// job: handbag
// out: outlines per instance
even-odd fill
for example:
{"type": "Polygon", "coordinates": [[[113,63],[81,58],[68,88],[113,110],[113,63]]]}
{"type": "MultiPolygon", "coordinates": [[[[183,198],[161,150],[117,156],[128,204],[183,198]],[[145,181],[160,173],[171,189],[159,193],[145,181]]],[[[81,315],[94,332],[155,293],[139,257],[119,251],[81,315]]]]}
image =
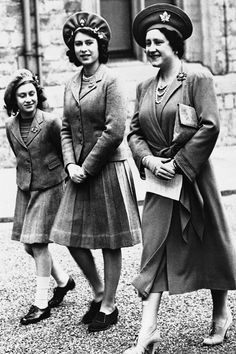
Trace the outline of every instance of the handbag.
{"type": "Polygon", "coordinates": [[[187,83],[186,85],[187,78],[187,74],[183,81],[181,94],[180,101],[177,106],[175,121],[173,133],[173,138],[171,142],[179,145],[184,145],[187,141],[191,139],[194,134],[196,133],[200,126],[199,122],[200,120],[198,116],[194,107],[186,104],[187,88],[187,83]]]}
{"type": "Polygon", "coordinates": [[[178,106],[176,114],[175,123],[173,133],[173,138],[172,143],[184,144],[196,133],[199,128],[199,119],[195,110],[194,107],[186,105],[182,103],[179,103],[178,106]]]}

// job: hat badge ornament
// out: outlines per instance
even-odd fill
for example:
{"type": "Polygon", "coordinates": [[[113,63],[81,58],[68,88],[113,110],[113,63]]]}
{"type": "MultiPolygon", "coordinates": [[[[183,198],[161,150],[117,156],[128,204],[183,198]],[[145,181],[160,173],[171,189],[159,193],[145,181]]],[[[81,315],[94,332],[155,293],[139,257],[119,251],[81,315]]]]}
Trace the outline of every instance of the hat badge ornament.
{"type": "Polygon", "coordinates": [[[164,23],[167,22],[169,22],[170,18],[171,15],[169,14],[165,11],[164,10],[163,14],[160,14],[161,21],[164,23]]]}
{"type": "Polygon", "coordinates": [[[94,33],[95,33],[99,36],[97,37],[101,39],[104,37],[103,33],[98,30],[100,29],[96,27],[93,29],[94,33]]]}
{"type": "Polygon", "coordinates": [[[83,18],[81,18],[80,23],[81,27],[84,27],[85,26],[86,20],[83,18]]]}

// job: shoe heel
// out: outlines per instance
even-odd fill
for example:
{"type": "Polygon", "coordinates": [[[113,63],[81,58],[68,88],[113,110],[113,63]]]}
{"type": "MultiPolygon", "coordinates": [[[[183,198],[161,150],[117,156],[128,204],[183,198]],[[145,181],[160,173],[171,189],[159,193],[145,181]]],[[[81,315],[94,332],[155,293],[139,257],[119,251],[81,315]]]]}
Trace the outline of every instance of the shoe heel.
{"type": "Polygon", "coordinates": [[[229,337],[229,330],[227,329],[224,336],[224,340],[227,340],[229,337]]]}
{"type": "Polygon", "coordinates": [[[158,352],[159,343],[157,342],[153,342],[155,343],[150,344],[146,350],[145,353],[150,354],[157,354],[158,352]]]}

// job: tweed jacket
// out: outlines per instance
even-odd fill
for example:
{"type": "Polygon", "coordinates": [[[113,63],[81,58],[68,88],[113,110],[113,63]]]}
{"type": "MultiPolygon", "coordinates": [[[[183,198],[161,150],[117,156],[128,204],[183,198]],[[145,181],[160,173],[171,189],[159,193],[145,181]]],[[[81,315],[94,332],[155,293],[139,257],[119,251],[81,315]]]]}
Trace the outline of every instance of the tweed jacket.
{"type": "Polygon", "coordinates": [[[6,123],[6,131],[8,140],[13,151],[16,157],[17,179],[17,184],[20,189],[24,191],[45,189],[53,186],[64,180],[66,176],[63,165],[60,136],[61,122],[60,118],[56,118],[51,114],[37,109],[27,140],[26,145],[21,137],[19,119],[19,115],[10,118],[6,123]]]}
{"type": "Polygon", "coordinates": [[[126,149],[123,140],[125,128],[126,114],[126,101],[124,97],[123,90],[118,79],[110,69],[101,63],[94,77],[94,81],[90,84],[87,90],[80,97],[80,92],[82,76],[82,69],[69,81],[65,88],[64,103],[64,110],[61,134],[63,155],[65,167],[70,163],[81,164],[90,175],[96,175],[108,161],[120,161],[126,159],[126,149]]]}

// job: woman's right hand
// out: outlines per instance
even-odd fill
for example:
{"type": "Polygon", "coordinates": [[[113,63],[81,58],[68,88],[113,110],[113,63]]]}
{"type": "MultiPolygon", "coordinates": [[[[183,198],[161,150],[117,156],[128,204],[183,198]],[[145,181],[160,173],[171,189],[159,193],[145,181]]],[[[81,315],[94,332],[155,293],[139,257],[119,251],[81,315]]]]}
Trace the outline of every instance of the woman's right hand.
{"type": "Polygon", "coordinates": [[[86,171],[85,171],[83,167],[82,167],[72,163],[68,165],[67,168],[69,175],[72,181],[76,183],[82,183],[86,179],[88,175],[86,171]]]}
{"type": "Polygon", "coordinates": [[[143,165],[147,168],[157,177],[162,179],[171,180],[175,175],[175,170],[171,162],[171,158],[162,158],[151,155],[149,155],[144,157],[142,161],[143,165]]]}

